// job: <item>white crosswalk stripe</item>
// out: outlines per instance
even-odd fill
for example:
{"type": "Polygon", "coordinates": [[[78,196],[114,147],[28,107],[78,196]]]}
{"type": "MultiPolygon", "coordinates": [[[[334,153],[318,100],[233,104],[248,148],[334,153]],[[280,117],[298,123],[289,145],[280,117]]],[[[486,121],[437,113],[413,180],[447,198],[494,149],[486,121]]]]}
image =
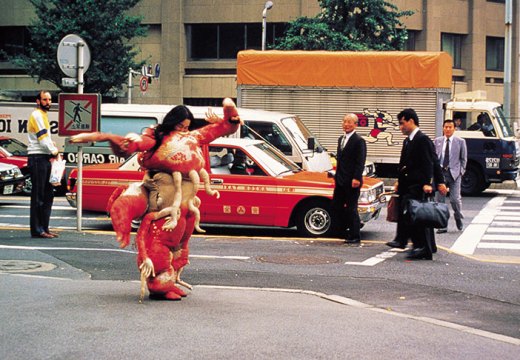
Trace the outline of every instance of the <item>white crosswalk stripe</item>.
{"type": "Polygon", "coordinates": [[[520,256],[520,191],[514,191],[512,194],[493,197],[473,220],[460,237],[456,240],[451,249],[456,252],[469,255],[473,255],[480,250],[485,251],[492,251],[496,255],[498,251],[502,251],[504,256],[520,256]]]}

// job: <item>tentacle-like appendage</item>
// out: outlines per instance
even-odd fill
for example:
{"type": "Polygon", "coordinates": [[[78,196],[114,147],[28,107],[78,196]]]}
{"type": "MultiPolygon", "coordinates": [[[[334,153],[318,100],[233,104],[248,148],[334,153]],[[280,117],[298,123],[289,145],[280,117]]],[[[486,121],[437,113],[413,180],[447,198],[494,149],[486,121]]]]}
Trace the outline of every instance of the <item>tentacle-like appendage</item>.
{"type": "Polygon", "coordinates": [[[193,197],[193,198],[188,201],[188,209],[195,217],[194,227],[196,231],[201,233],[205,233],[206,231],[201,228],[200,227],[200,212],[199,208],[201,203],[200,199],[196,196],[193,197]]]}
{"type": "Polygon", "coordinates": [[[195,220],[194,227],[196,231],[202,233],[206,231],[200,228],[200,209],[199,211],[200,203],[200,199],[196,195],[199,189],[200,179],[199,175],[196,170],[190,170],[189,173],[190,180],[192,184],[193,190],[188,196],[190,197],[188,200],[188,210],[195,216],[195,220]],[[198,202],[195,201],[195,198],[197,198],[198,202]]]}
{"type": "Polygon", "coordinates": [[[184,282],[180,277],[182,272],[183,272],[184,267],[178,270],[176,274],[176,283],[187,288],[191,290],[193,289],[193,286],[188,283],[184,282]]]}
{"type": "Polygon", "coordinates": [[[198,171],[191,169],[193,170],[190,170],[188,175],[193,186],[193,194],[196,195],[198,191],[200,182],[200,178],[198,173],[196,172],[198,171]]]}
{"type": "Polygon", "coordinates": [[[171,217],[169,221],[165,222],[162,228],[164,230],[173,230],[177,225],[178,220],[180,216],[180,207],[182,199],[182,192],[181,188],[182,182],[182,173],[177,171],[172,173],[174,185],[173,202],[171,208],[171,217]]]}
{"type": "Polygon", "coordinates": [[[217,190],[213,190],[211,187],[210,178],[208,173],[203,167],[199,172],[200,178],[202,179],[206,193],[211,196],[215,196],[218,200],[220,198],[220,194],[217,190]]]}

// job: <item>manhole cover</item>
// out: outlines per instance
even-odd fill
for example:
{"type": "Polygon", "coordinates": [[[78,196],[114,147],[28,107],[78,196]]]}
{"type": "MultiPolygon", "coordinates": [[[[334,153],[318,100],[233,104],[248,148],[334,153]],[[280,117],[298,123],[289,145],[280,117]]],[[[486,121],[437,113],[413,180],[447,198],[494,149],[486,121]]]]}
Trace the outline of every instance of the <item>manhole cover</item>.
{"type": "Polygon", "coordinates": [[[270,256],[261,256],[257,258],[258,261],[268,263],[282,264],[307,265],[312,265],[329,264],[336,263],[340,262],[340,259],[334,257],[326,256],[298,256],[276,255],[270,256]]]}
{"type": "Polygon", "coordinates": [[[54,264],[34,261],[20,260],[0,260],[0,272],[38,272],[49,271],[57,267],[54,264]]]}

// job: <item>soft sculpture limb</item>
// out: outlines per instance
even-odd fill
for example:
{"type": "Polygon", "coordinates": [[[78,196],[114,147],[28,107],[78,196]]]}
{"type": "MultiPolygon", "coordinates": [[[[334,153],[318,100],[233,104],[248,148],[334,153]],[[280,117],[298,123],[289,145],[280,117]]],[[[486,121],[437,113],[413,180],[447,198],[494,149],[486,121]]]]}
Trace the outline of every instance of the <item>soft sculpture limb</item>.
{"type": "Polygon", "coordinates": [[[107,210],[110,215],[113,227],[116,234],[116,238],[119,243],[121,248],[125,248],[130,242],[131,224],[132,220],[139,219],[145,214],[148,204],[148,193],[141,183],[132,183],[127,186],[122,186],[116,189],[109,200],[107,207],[107,210]]]}
{"type": "Polygon", "coordinates": [[[69,142],[72,143],[100,142],[104,141],[108,141],[114,154],[121,156],[126,156],[130,154],[128,152],[129,138],[118,135],[109,133],[94,132],[92,133],[84,133],[75,135],[70,138],[69,142]]]}

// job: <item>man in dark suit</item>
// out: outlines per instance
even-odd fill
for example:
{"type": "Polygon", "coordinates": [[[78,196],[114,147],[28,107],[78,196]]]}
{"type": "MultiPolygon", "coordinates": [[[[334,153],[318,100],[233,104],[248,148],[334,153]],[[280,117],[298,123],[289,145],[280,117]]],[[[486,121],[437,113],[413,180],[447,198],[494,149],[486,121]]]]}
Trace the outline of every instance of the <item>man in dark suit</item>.
{"type": "Polygon", "coordinates": [[[338,139],[337,158],[337,166],[335,176],[335,187],[333,197],[333,207],[336,227],[338,231],[343,231],[346,225],[347,230],[344,234],[346,243],[351,244],[360,244],[360,220],[358,212],[358,201],[363,181],[363,171],[366,159],[366,144],[363,138],[357,134],[355,130],[358,123],[358,119],[356,115],[351,113],[345,115],[342,126],[345,134],[338,139]]]}
{"type": "Polygon", "coordinates": [[[402,133],[407,136],[403,143],[398,171],[399,170],[397,186],[397,192],[400,197],[400,216],[398,222],[398,230],[403,238],[411,238],[413,243],[413,249],[406,258],[413,260],[418,260],[422,259],[431,260],[433,247],[435,243],[433,229],[420,226],[414,226],[407,223],[403,213],[408,200],[411,199],[422,200],[426,194],[431,193],[433,189],[431,184],[436,164],[436,156],[433,144],[429,137],[420,131],[419,127],[419,120],[416,112],[412,109],[405,109],[398,114],[399,123],[402,133]]]}

